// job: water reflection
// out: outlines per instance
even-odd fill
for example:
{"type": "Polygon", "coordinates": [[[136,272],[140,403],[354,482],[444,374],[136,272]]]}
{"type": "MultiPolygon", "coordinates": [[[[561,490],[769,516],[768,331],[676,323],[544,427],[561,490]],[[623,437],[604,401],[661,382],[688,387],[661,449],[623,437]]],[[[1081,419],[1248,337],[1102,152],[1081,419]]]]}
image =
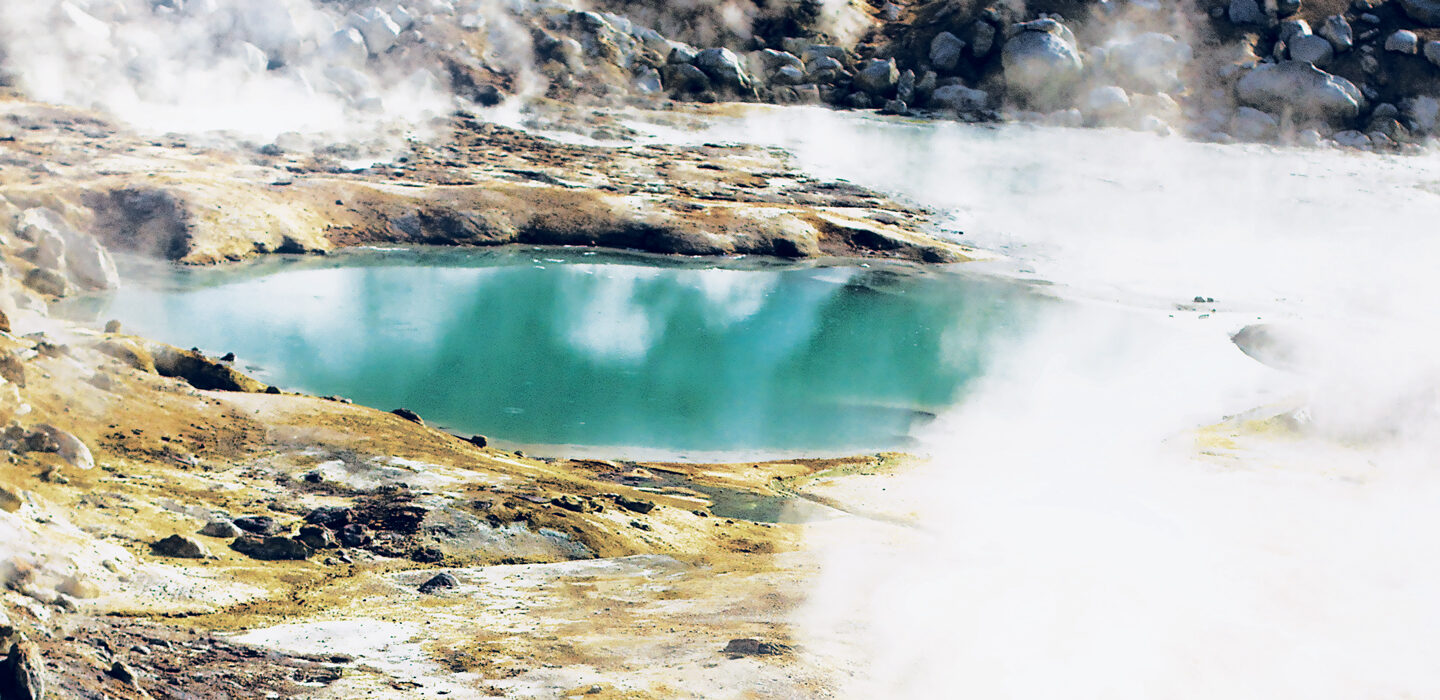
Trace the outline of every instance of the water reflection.
{"type": "Polygon", "coordinates": [[[1034,298],[1014,286],[951,274],[886,268],[779,266],[762,261],[715,266],[619,255],[527,250],[490,251],[389,251],[207,270],[163,268],[131,269],[127,286],[109,298],[91,301],[90,316],[120,319],[137,333],[217,353],[234,351],[265,380],[287,388],[347,396],[376,408],[410,407],[439,425],[529,445],[583,445],[613,455],[619,447],[657,448],[669,452],[839,452],[903,447],[914,424],[956,399],[997,342],[1014,334],[1034,298]]]}

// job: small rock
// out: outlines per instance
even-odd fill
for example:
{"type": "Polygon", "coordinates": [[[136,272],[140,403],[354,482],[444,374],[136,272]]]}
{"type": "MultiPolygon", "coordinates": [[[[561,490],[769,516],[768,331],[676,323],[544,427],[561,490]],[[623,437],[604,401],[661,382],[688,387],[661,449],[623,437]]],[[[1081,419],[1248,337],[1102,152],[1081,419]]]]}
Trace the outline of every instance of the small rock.
{"type": "Polygon", "coordinates": [[[310,548],[298,540],[287,537],[275,536],[267,537],[243,536],[232,542],[231,549],[256,559],[269,561],[284,560],[301,560],[308,559],[312,552],[310,548]]]}
{"type": "Polygon", "coordinates": [[[1257,0],[1231,0],[1228,13],[1229,18],[1232,23],[1242,25],[1268,25],[1269,18],[1260,4],[1257,0]]]}
{"type": "Polygon", "coordinates": [[[1419,48],[1418,37],[1414,32],[1406,30],[1398,30],[1387,37],[1384,46],[1385,50],[1405,54],[1414,55],[1418,53],[1419,48]]]}
{"type": "Polygon", "coordinates": [[[415,412],[405,408],[398,408],[391,411],[391,413],[407,420],[423,426],[425,421],[415,412]]]}
{"type": "Polygon", "coordinates": [[[202,527],[198,534],[210,537],[229,539],[240,536],[242,532],[234,523],[228,520],[214,520],[202,527]]]}
{"type": "Polygon", "coordinates": [[[298,534],[295,538],[312,549],[324,549],[336,547],[336,540],[330,529],[321,526],[308,524],[301,527],[298,534]]]}
{"type": "Polygon", "coordinates": [[[996,32],[994,25],[978,19],[970,27],[970,53],[977,58],[982,58],[988,55],[994,47],[996,32]]]}
{"type": "Polygon", "coordinates": [[[966,45],[964,41],[948,31],[942,31],[934,37],[930,45],[929,58],[931,65],[940,71],[951,72],[958,66],[963,50],[966,45]]]}
{"type": "Polygon", "coordinates": [[[1354,37],[1353,28],[1343,15],[1332,15],[1326,19],[1317,33],[1330,42],[1336,52],[1342,52],[1351,49],[1354,44],[1354,37]]]}
{"type": "Polygon", "coordinates": [[[127,665],[120,661],[115,661],[110,668],[106,672],[107,675],[123,683],[130,684],[134,684],[136,680],[136,675],[132,669],[127,665]]]}
{"type": "Polygon", "coordinates": [[[881,97],[893,91],[899,81],[899,71],[893,58],[888,60],[872,59],[862,64],[860,70],[854,75],[854,82],[855,86],[874,97],[881,97]]]}
{"type": "Polygon", "coordinates": [[[350,522],[353,512],[350,508],[341,506],[322,506],[316,508],[306,515],[305,519],[307,523],[321,526],[334,530],[339,530],[343,528],[350,522]]]}
{"type": "Polygon", "coordinates": [[[247,516],[236,518],[232,521],[235,526],[246,532],[263,536],[271,536],[279,534],[283,528],[272,517],[263,515],[247,516]]]}
{"type": "Polygon", "coordinates": [[[484,448],[488,446],[488,438],[483,435],[476,434],[469,437],[466,441],[478,448],[484,448]]]}
{"type": "Polygon", "coordinates": [[[763,641],[752,638],[731,639],[722,653],[738,656],[769,655],[780,655],[792,651],[790,646],[783,644],[763,641]]]}
{"type": "Polygon", "coordinates": [[[656,507],[653,502],[638,499],[634,499],[621,494],[617,494],[613,497],[617,505],[627,510],[642,514],[648,514],[656,507]]]}
{"type": "Polygon", "coordinates": [[[447,572],[443,572],[434,576],[419,586],[419,592],[427,594],[433,594],[443,589],[450,589],[458,587],[459,583],[455,576],[447,572]]]}
{"type": "Polygon", "coordinates": [[[361,547],[370,543],[373,538],[368,528],[363,525],[356,523],[351,523],[341,528],[337,536],[337,538],[342,545],[346,547],[361,547]]]}
{"type": "Polygon", "coordinates": [[[1302,35],[1293,38],[1288,44],[1289,55],[1292,60],[1307,62],[1319,66],[1324,66],[1332,60],[1334,53],[1334,47],[1331,41],[1323,37],[1312,35],[1302,35]]]}
{"type": "Polygon", "coordinates": [[[592,500],[574,495],[566,495],[551,499],[552,504],[573,512],[594,512],[600,509],[598,505],[592,500]]]}
{"type": "Polygon", "coordinates": [[[104,332],[108,334],[119,334],[122,330],[122,325],[120,320],[111,320],[107,321],[104,327],[104,332]]]}
{"type": "Polygon", "coordinates": [[[1440,67],[1440,41],[1431,40],[1425,43],[1423,49],[1423,56],[1433,65],[1440,67]]]}
{"type": "Polygon", "coordinates": [[[175,534],[158,541],[152,545],[152,550],[156,555],[169,557],[199,559],[208,557],[209,553],[200,543],[190,538],[175,534]]]}

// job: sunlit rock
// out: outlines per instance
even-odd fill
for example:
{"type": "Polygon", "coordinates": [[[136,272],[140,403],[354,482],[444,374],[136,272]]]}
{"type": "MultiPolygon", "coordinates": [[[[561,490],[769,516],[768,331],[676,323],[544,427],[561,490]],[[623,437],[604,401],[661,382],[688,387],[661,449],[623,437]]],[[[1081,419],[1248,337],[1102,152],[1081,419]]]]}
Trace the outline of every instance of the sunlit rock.
{"type": "Polygon", "coordinates": [[[1188,44],[1166,34],[1146,33],[1127,40],[1106,43],[1104,55],[1104,67],[1114,77],[1116,84],[1130,90],[1148,93],[1170,91],[1179,87],[1181,83],[1179,73],[1193,59],[1193,51],[1188,44]]]}
{"type": "Polygon", "coordinates": [[[1325,72],[1310,64],[1296,61],[1288,61],[1277,64],[1262,64],[1251,70],[1237,83],[1236,95],[1241,104],[1271,113],[1283,113],[1288,111],[1302,118],[1314,118],[1334,123],[1356,118],[1366,101],[1357,87],[1348,80],[1325,72]]]}
{"type": "Polygon", "coordinates": [[[1023,101],[1038,106],[1057,105],[1078,80],[1084,66],[1070,31],[1054,20],[1039,20],[1021,25],[1018,33],[1006,42],[1002,50],[1002,61],[1007,89],[1023,101]]]}

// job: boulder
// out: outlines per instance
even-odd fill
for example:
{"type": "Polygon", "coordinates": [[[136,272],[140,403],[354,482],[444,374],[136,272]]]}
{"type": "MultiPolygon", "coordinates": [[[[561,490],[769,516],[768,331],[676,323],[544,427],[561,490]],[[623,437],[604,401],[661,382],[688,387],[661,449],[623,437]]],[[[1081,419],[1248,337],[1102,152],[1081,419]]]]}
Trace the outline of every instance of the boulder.
{"type": "Polygon", "coordinates": [[[615,503],[620,507],[633,512],[641,514],[648,514],[655,508],[655,504],[649,501],[638,499],[633,499],[622,494],[618,494],[614,496],[615,503]]]}
{"type": "Polygon", "coordinates": [[[1080,107],[1083,114],[1102,123],[1109,123],[1122,118],[1129,112],[1131,105],[1128,95],[1122,88],[1115,86],[1100,86],[1090,90],[1081,101],[1080,107]]]}
{"type": "Polygon", "coordinates": [[[685,93],[699,93],[710,89],[710,81],[706,74],[695,66],[687,63],[679,63],[677,64],[668,64],[662,68],[662,77],[664,85],[671,91],[685,93]]]}
{"type": "Polygon", "coordinates": [[[373,538],[368,528],[361,524],[356,523],[352,523],[342,527],[338,533],[337,538],[341,545],[348,547],[361,547],[370,543],[373,538]]]}
{"type": "Polygon", "coordinates": [[[196,350],[182,350],[169,346],[157,345],[153,358],[156,371],[162,376],[182,378],[197,389],[257,393],[264,392],[268,386],[247,376],[224,363],[212,360],[196,350]]]}
{"type": "Polygon", "coordinates": [[[769,77],[784,67],[790,67],[804,74],[804,62],[797,56],[790,53],[773,49],[765,49],[752,52],[747,56],[752,72],[769,77]]]}
{"type": "Polygon", "coordinates": [[[382,9],[378,7],[373,7],[358,15],[352,14],[348,19],[348,25],[359,31],[363,38],[368,52],[372,55],[378,55],[384,53],[394,46],[401,31],[400,26],[382,9]]]}
{"type": "Polygon", "coordinates": [[[1337,145],[1348,148],[1363,149],[1368,149],[1371,144],[1371,140],[1368,136],[1361,132],[1356,130],[1346,130],[1335,133],[1331,138],[1337,145]]]}
{"type": "Polygon", "coordinates": [[[278,534],[283,530],[273,517],[261,515],[259,516],[246,516],[233,519],[233,524],[241,530],[255,535],[270,536],[278,534]]]}
{"type": "Polygon", "coordinates": [[[1397,30],[1388,36],[1385,41],[1384,46],[1384,50],[1405,54],[1414,55],[1418,53],[1419,49],[1419,42],[1418,37],[1414,32],[1406,30],[1397,30]]]}
{"type": "Polygon", "coordinates": [[[746,91],[751,89],[752,82],[745,72],[737,55],[726,48],[711,48],[700,52],[695,56],[694,65],[701,69],[710,80],[717,86],[735,91],[746,91]]]}
{"type": "Polygon", "coordinates": [[[1434,134],[1440,124],[1440,100],[1429,96],[1418,96],[1407,100],[1402,103],[1402,111],[1412,132],[1423,134],[1434,134]]]}
{"type": "Polygon", "coordinates": [[[6,657],[0,664],[0,698],[7,700],[42,700],[45,696],[44,664],[37,650],[27,642],[17,642],[12,644],[6,657]]]}
{"type": "Polygon", "coordinates": [[[1365,101],[1358,88],[1348,80],[1325,72],[1308,63],[1296,61],[1287,61],[1276,64],[1262,64],[1251,70],[1238,81],[1236,88],[1237,98],[1242,105],[1277,114],[1289,111],[1299,117],[1318,119],[1333,123],[1339,123],[1355,118],[1363,108],[1365,101]]]}
{"type": "Polygon", "coordinates": [[[1423,56],[1433,65],[1440,67],[1440,41],[1431,40],[1425,43],[1423,49],[1423,56]]]}
{"type": "Polygon", "coordinates": [[[962,39],[947,31],[942,31],[933,38],[930,45],[929,56],[930,63],[935,69],[945,72],[953,72],[958,65],[966,44],[962,39]]]}
{"type": "Polygon", "coordinates": [[[346,526],[353,516],[353,512],[350,508],[342,506],[322,506],[314,509],[307,514],[305,519],[307,523],[321,526],[334,530],[338,530],[346,526]]]}
{"type": "Polygon", "coordinates": [[[392,409],[391,413],[401,418],[419,425],[425,425],[424,421],[417,413],[412,410],[403,407],[401,408],[392,409]]]}
{"type": "Polygon", "coordinates": [[[1081,75],[1083,63],[1073,39],[1063,26],[1053,20],[1042,20],[1021,25],[1021,31],[1006,42],[1002,50],[1002,65],[1007,89],[1022,101],[1037,107],[1059,106],[1081,75]]]}
{"type": "Polygon", "coordinates": [[[1270,22],[1270,17],[1265,11],[1261,3],[1257,0],[1230,0],[1228,11],[1228,16],[1231,22],[1238,25],[1254,25],[1267,26],[1270,22]]]}
{"type": "Polygon", "coordinates": [[[242,536],[231,543],[231,548],[240,553],[255,559],[269,561],[294,560],[305,560],[311,555],[312,550],[299,540],[280,536],[261,537],[255,536],[242,536]]]}
{"type": "Polygon", "coordinates": [[[368,58],[369,52],[361,32],[353,27],[348,27],[335,32],[324,46],[325,55],[328,62],[346,65],[362,65],[368,58]]]}
{"type": "Polygon", "coordinates": [[[931,95],[929,102],[929,108],[948,110],[961,114],[977,112],[987,108],[989,101],[989,94],[982,90],[974,89],[961,85],[947,85],[947,86],[935,88],[931,95]]]}
{"type": "Polygon", "coordinates": [[[783,66],[775,71],[770,77],[770,84],[778,86],[786,86],[801,85],[806,82],[806,77],[804,72],[799,68],[792,66],[783,66]]]}
{"type": "Polygon", "coordinates": [[[1238,139],[1248,141],[1268,141],[1274,138],[1278,132],[1279,122],[1272,116],[1259,110],[1248,107],[1240,107],[1231,121],[1230,126],[1231,134],[1238,139]]]}
{"type": "Polygon", "coordinates": [[[970,53],[977,58],[983,58],[989,55],[995,44],[996,31],[995,26],[982,20],[976,20],[970,27],[970,53]]]}
{"type": "Polygon", "coordinates": [[[198,542],[190,538],[175,534],[160,540],[152,544],[152,550],[155,555],[168,557],[200,559],[208,557],[209,554],[205,547],[198,542]]]}
{"type": "Polygon", "coordinates": [[[1440,27],[1440,0],[1399,0],[1399,5],[1408,16],[1425,27],[1440,27]]]}
{"type": "Polygon", "coordinates": [[[854,83],[857,88],[872,96],[881,97],[893,92],[898,82],[899,76],[899,71],[893,58],[884,60],[878,59],[871,59],[863,63],[854,76],[854,83]]]}
{"type": "Polygon", "coordinates": [[[35,431],[43,433],[57,447],[56,451],[68,464],[79,469],[85,470],[94,469],[95,463],[92,454],[88,447],[71,433],[61,430],[50,424],[35,425],[35,431]]]}
{"type": "Polygon", "coordinates": [[[1351,49],[1354,44],[1354,34],[1352,26],[1343,15],[1333,15],[1326,18],[1317,33],[1330,42],[1337,53],[1351,49]]]}
{"type": "Polygon", "coordinates": [[[446,589],[452,589],[458,587],[459,583],[455,576],[447,572],[442,572],[432,577],[420,585],[418,589],[420,593],[429,594],[434,594],[446,589]]]}
{"type": "Polygon", "coordinates": [[[1308,36],[1313,34],[1312,30],[1308,22],[1303,19],[1290,19],[1281,23],[1277,32],[1278,39],[1288,45],[1294,38],[1301,36],[1308,36]]]}
{"type": "Polygon", "coordinates": [[[231,521],[221,519],[212,521],[203,526],[198,534],[210,537],[226,539],[231,539],[242,535],[242,531],[231,521]]]}
{"type": "Polygon", "coordinates": [[[1320,66],[1326,65],[1333,59],[1334,51],[1332,42],[1322,37],[1313,35],[1301,35],[1293,38],[1288,44],[1289,56],[1291,60],[1305,62],[1320,66]]]}
{"type": "Polygon", "coordinates": [[[324,527],[316,525],[304,525],[300,529],[295,539],[314,550],[332,548],[336,546],[336,539],[330,530],[324,527]]]}
{"type": "Polygon", "coordinates": [[[1105,45],[1104,66],[1116,81],[1117,85],[1131,91],[1147,93],[1166,92],[1179,88],[1181,84],[1179,73],[1194,57],[1190,45],[1166,34],[1150,32],[1125,40],[1113,40],[1105,45]]]}
{"type": "Polygon", "coordinates": [[[839,77],[845,74],[844,66],[840,61],[828,56],[822,56],[809,63],[804,81],[819,84],[827,84],[833,82],[839,77]]]}

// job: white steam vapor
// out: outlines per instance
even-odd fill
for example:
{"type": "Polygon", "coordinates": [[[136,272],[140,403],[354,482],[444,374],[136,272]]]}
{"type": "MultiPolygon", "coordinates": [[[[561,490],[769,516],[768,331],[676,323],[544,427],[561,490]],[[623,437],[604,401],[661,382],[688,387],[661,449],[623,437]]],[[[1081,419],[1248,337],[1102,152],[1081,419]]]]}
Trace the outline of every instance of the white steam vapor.
{"type": "Polygon", "coordinates": [[[404,31],[413,25],[414,17],[394,8],[342,16],[308,0],[199,0],[155,2],[148,0],[17,0],[0,4],[0,42],[4,47],[6,69],[17,77],[18,87],[37,100],[102,109],[140,128],[156,132],[224,131],[264,140],[285,132],[320,134],[345,140],[370,138],[385,129],[410,127],[448,113],[452,102],[422,56],[413,55],[404,31]]]}
{"type": "Polygon", "coordinates": [[[1426,223],[1440,215],[1434,160],[1203,144],[1116,131],[902,124],[825,113],[769,119],[763,110],[743,123],[744,138],[789,146],[813,172],[889,191],[944,210],[965,240],[1010,256],[988,268],[999,274],[1048,279],[1062,303],[1015,344],[995,349],[998,360],[959,405],[922,437],[934,462],[851,494],[862,510],[911,519],[915,529],[853,517],[812,525],[810,537],[826,563],[810,603],[797,619],[801,643],[837,671],[841,697],[1129,698],[1424,697],[1440,694],[1440,602],[1432,593],[1440,583],[1440,475],[1433,458],[1440,428],[1440,325],[1430,308],[1440,290],[1440,250],[1426,223]],[[1252,324],[1265,324],[1274,342],[1247,358],[1229,337],[1252,324]]]}

